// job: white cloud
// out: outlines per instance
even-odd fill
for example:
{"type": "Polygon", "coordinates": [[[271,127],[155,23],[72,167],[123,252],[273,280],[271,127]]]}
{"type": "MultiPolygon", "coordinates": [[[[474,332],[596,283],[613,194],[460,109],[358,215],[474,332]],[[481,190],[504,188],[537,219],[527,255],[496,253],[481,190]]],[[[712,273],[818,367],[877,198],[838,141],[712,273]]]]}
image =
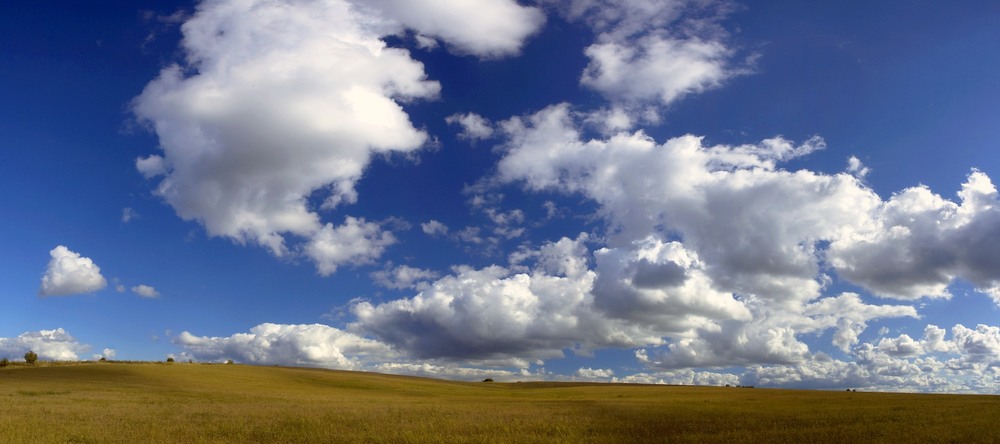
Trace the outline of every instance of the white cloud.
{"type": "Polygon", "coordinates": [[[15,338],[0,338],[0,357],[7,357],[12,360],[22,359],[23,355],[29,351],[33,351],[43,360],[73,361],[78,360],[78,354],[87,352],[91,347],[80,343],[62,328],[51,330],[43,330],[23,333],[15,338]]]}
{"type": "Polygon", "coordinates": [[[232,360],[245,363],[314,366],[339,369],[356,369],[368,360],[377,361],[388,361],[396,354],[385,344],[328,326],[318,324],[306,325],[286,325],[266,323],[252,328],[248,333],[238,333],[228,337],[198,337],[186,331],[174,338],[174,343],[182,347],[196,359],[210,361],[232,360]]]}
{"type": "Polygon", "coordinates": [[[387,240],[373,224],[348,223],[338,228],[322,222],[308,199],[325,196],[325,210],[357,201],[356,185],[374,153],[409,153],[424,145],[427,135],[413,127],[398,101],[436,97],[440,85],[427,80],[422,66],[404,50],[387,47],[380,37],[401,31],[400,25],[373,15],[343,0],[303,2],[205,1],[182,27],[186,64],[166,67],[133,102],[134,115],[155,130],[164,153],[137,159],[137,168],[148,177],[161,177],[155,192],[174,208],[182,219],[199,221],[210,235],[260,244],[279,257],[290,252],[288,240],[304,238],[309,245],[307,255],[316,261],[319,271],[326,275],[343,263],[365,262],[378,255],[387,240]],[[346,239],[348,232],[363,237],[346,239]],[[356,249],[366,244],[375,249],[356,249]]]}
{"type": "Polygon", "coordinates": [[[422,231],[426,234],[431,236],[435,236],[444,235],[448,233],[449,229],[446,225],[436,220],[432,220],[421,224],[422,231]]]}
{"type": "Polygon", "coordinates": [[[734,386],[739,384],[739,376],[734,374],[708,371],[695,371],[686,369],[682,370],[663,371],[652,373],[637,373],[621,377],[613,377],[611,381],[617,383],[654,384],[689,385],[712,386],[723,386],[727,385],[734,386]]]}
{"type": "Polygon", "coordinates": [[[358,3],[358,5],[370,5],[380,9],[385,17],[400,22],[406,27],[419,31],[420,35],[438,37],[448,43],[454,52],[473,54],[486,57],[496,57],[518,53],[527,38],[539,30],[546,20],[544,15],[538,8],[521,6],[515,0],[372,0],[358,3]]]}
{"type": "Polygon", "coordinates": [[[132,287],[131,290],[132,292],[137,295],[144,298],[157,298],[161,295],[154,287],[142,284],[132,287]]]}
{"type": "Polygon", "coordinates": [[[869,223],[859,227],[850,236],[839,239],[831,244],[828,257],[843,277],[864,286],[878,295],[908,300],[924,297],[949,298],[948,286],[956,277],[970,281],[988,293],[1000,282],[1000,259],[995,253],[1000,247],[1000,203],[997,191],[989,177],[978,171],[972,171],[959,194],[959,204],[945,199],[924,186],[909,188],[893,195],[875,209],[869,223]]]}
{"type": "Polygon", "coordinates": [[[457,137],[464,139],[471,141],[481,140],[490,138],[494,133],[493,125],[490,121],[475,113],[467,113],[463,114],[454,114],[446,117],[445,121],[449,124],[457,124],[461,126],[462,130],[457,137]]]}
{"type": "Polygon", "coordinates": [[[614,371],[611,369],[595,369],[588,367],[584,368],[579,368],[575,375],[583,379],[590,380],[605,380],[614,376],[614,371]]]}
{"type": "Polygon", "coordinates": [[[603,318],[594,311],[590,292],[596,274],[587,267],[586,250],[583,245],[586,235],[574,240],[565,238],[540,248],[531,272],[517,273],[498,265],[484,268],[457,267],[456,274],[442,277],[414,297],[377,304],[359,302],[351,307],[357,321],[351,327],[372,334],[416,358],[477,360],[489,365],[505,364],[526,367],[534,360],[563,356],[563,349],[589,350],[597,346],[627,346],[660,342],[659,338],[603,318]]]}
{"type": "Polygon", "coordinates": [[[819,388],[851,388],[886,391],[914,391],[1000,393],[1000,373],[996,372],[1000,359],[1000,327],[979,324],[974,330],[959,324],[953,327],[951,338],[947,338],[945,330],[933,325],[927,325],[921,338],[916,340],[905,334],[892,338],[880,338],[877,342],[863,343],[852,349],[853,361],[840,361],[820,352],[807,359],[790,365],[750,367],[740,378],[744,383],[771,386],[819,388]]]}
{"type": "Polygon", "coordinates": [[[46,296],[58,296],[94,292],[107,287],[107,280],[101,275],[99,267],[90,259],[70,250],[66,246],[59,245],[50,251],[51,259],[41,281],[39,295],[46,296]]]}
{"type": "Polygon", "coordinates": [[[133,220],[139,218],[139,214],[131,207],[127,207],[122,209],[121,221],[124,223],[128,223],[133,220]]]}
{"type": "MultiPolygon", "coordinates": [[[[581,77],[581,84],[597,91],[613,102],[648,120],[657,121],[657,111],[643,107],[647,104],[668,105],[688,94],[697,93],[720,85],[743,70],[731,67],[734,52],[725,45],[726,33],[718,24],[732,9],[724,2],[643,1],[625,0],[576,0],[567,2],[550,0],[568,20],[583,22],[595,32],[597,40],[583,51],[590,60],[581,77]]],[[[629,124],[620,118],[611,127],[627,128],[629,124]]]]}
{"type": "Polygon", "coordinates": [[[340,265],[347,263],[358,264],[370,263],[380,256],[386,247],[396,242],[395,236],[388,232],[383,232],[377,224],[351,217],[347,217],[343,225],[336,227],[328,223],[313,235],[312,239],[305,247],[305,254],[315,261],[319,273],[324,276],[334,273],[340,265]]]}
{"type": "Polygon", "coordinates": [[[94,354],[93,357],[94,360],[106,359],[107,360],[113,359],[117,354],[116,350],[108,348],[105,348],[101,354],[94,354]]]}
{"type": "Polygon", "coordinates": [[[386,288],[395,289],[424,289],[427,285],[427,281],[434,279],[440,276],[436,271],[417,268],[405,265],[401,265],[393,268],[389,268],[371,273],[372,278],[376,284],[386,288]]]}
{"type": "Polygon", "coordinates": [[[719,85],[731,75],[725,67],[731,52],[721,43],[694,39],[686,40],[670,38],[657,35],[650,35],[632,41],[624,42],[612,41],[594,44],[585,49],[585,53],[591,60],[581,79],[582,85],[595,89],[611,99],[628,103],[649,100],[657,100],[663,104],[669,104],[688,94],[700,92],[719,85]]]}

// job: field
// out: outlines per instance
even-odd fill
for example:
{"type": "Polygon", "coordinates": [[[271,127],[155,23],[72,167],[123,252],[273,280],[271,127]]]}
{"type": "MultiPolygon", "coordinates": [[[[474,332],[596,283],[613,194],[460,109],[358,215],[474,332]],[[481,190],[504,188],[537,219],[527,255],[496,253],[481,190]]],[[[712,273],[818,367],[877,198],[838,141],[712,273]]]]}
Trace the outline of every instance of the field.
{"type": "Polygon", "coordinates": [[[806,391],[705,387],[554,383],[468,383],[376,374],[309,369],[228,365],[131,363],[90,364],[0,368],[0,442],[394,442],[488,442],[493,443],[568,442],[1000,442],[1000,396],[938,395],[806,391]]]}

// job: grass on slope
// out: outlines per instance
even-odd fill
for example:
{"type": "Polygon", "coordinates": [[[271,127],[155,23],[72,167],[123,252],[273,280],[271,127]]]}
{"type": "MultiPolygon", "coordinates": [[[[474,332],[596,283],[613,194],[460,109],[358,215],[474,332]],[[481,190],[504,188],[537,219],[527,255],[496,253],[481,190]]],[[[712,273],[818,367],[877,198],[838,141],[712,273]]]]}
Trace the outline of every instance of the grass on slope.
{"type": "Polygon", "coordinates": [[[1000,398],[992,396],[889,394],[696,387],[538,383],[462,383],[407,377],[295,368],[184,364],[104,364],[0,369],[0,442],[489,442],[494,443],[565,442],[1000,442],[994,422],[1000,415],[1000,398]]]}

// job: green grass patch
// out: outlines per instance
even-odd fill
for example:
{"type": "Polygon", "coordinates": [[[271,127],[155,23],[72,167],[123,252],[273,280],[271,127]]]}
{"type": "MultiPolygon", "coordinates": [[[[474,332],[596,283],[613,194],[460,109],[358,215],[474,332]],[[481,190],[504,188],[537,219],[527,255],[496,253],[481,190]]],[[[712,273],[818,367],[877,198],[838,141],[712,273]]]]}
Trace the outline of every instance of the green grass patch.
{"type": "Polygon", "coordinates": [[[0,371],[0,442],[467,442],[471,443],[598,442],[999,442],[995,419],[1000,416],[1000,396],[871,393],[567,383],[468,383],[376,374],[296,368],[184,364],[163,365],[130,363],[6,368],[0,371]]]}

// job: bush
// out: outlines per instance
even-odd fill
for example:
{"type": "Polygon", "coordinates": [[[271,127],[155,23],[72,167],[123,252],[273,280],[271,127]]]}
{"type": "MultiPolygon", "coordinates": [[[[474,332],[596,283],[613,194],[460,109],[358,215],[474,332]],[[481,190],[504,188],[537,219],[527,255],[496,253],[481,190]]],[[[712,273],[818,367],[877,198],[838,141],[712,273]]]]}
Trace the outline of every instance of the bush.
{"type": "Polygon", "coordinates": [[[1,359],[0,360],[0,369],[9,365],[9,360],[5,357],[1,359]]]}
{"type": "Polygon", "coordinates": [[[226,363],[227,365],[231,365],[234,364],[234,361],[230,359],[226,363]]]}
{"type": "Polygon", "coordinates": [[[34,351],[30,351],[26,353],[25,353],[24,357],[25,361],[29,364],[34,365],[38,358],[38,356],[34,351]]]}
{"type": "Polygon", "coordinates": [[[174,358],[172,357],[168,357],[166,360],[167,363],[171,363],[175,362],[174,358]]]}
{"type": "Polygon", "coordinates": [[[491,383],[495,381],[491,378],[487,378],[482,381],[482,382],[487,383],[491,383]]]}

